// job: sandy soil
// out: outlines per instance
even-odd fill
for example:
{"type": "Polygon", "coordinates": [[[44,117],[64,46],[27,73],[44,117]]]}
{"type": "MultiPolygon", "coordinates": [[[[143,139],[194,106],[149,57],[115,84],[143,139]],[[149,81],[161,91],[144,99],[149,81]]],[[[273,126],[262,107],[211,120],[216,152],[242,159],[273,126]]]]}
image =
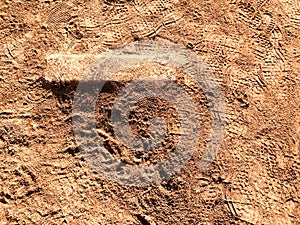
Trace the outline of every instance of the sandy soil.
{"type": "MultiPolygon", "coordinates": [[[[152,1],[82,0],[59,1],[51,0],[32,1],[20,0],[0,0],[0,207],[0,224],[141,224],[145,225],[180,224],[215,225],[219,224],[294,225],[300,224],[300,160],[299,155],[300,125],[300,65],[300,4],[298,0],[227,0],[223,1],[203,0],[156,0],[152,1]],[[138,165],[158,162],[169,155],[177,140],[176,134],[167,136],[163,145],[150,153],[130,152],[115,139],[109,119],[111,106],[119,90],[132,79],[152,73],[173,74],[177,83],[181,85],[197,103],[202,128],[199,145],[190,161],[175,175],[157,184],[139,187],[125,185],[114,182],[91,168],[81,153],[75,140],[72,128],[72,106],[76,88],[86,69],[103,53],[118,46],[139,40],[164,40],[184,46],[199,56],[210,68],[223,90],[227,108],[227,123],[226,134],[219,153],[211,165],[203,173],[198,170],[201,153],[207,142],[210,125],[209,109],[205,97],[198,87],[193,87],[180,71],[152,63],[121,71],[108,81],[99,96],[97,107],[97,124],[100,139],[114,157],[125,162],[138,165]]],[[[155,98],[143,101],[136,107],[131,122],[133,133],[141,137],[148,134],[149,118],[159,115],[167,120],[170,127],[174,125],[171,114],[176,118],[176,111],[165,102],[155,98]]]]}

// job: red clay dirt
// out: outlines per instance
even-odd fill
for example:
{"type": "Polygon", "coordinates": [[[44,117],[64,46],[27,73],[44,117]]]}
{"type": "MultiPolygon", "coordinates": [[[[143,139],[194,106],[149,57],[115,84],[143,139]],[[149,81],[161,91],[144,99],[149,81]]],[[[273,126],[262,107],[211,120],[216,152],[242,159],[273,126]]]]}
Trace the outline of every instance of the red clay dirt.
{"type": "Polygon", "coordinates": [[[300,5],[298,0],[227,0],[223,1],[203,0],[161,0],[147,1],[79,0],[61,1],[49,0],[37,1],[15,0],[0,0],[0,208],[0,224],[89,224],[141,224],[146,225],[179,224],[216,225],[221,224],[252,225],[300,225],[300,164],[299,151],[300,129],[300,65],[300,5]],[[146,152],[131,152],[116,140],[112,131],[109,116],[113,101],[120,89],[134,79],[155,73],[161,76],[169,73],[195,101],[200,117],[201,130],[198,147],[189,161],[177,174],[157,184],[140,187],[122,185],[111,180],[91,168],[80,151],[74,137],[72,126],[72,108],[74,95],[78,84],[87,68],[103,53],[118,46],[139,40],[153,40],[168,41],[186,47],[196,54],[207,64],[222,88],[226,102],[227,123],[226,134],[217,157],[205,171],[200,172],[198,168],[202,153],[208,139],[211,119],[205,96],[181,71],[154,63],[138,65],[113,75],[101,92],[97,104],[97,124],[100,139],[115,158],[130,164],[143,165],[157,162],[167,157],[177,142],[176,129],[176,111],[164,101],[154,98],[143,101],[135,107],[130,123],[134,134],[141,137],[149,135],[149,120],[158,115],[166,120],[170,131],[163,144],[154,151],[146,152]]]}

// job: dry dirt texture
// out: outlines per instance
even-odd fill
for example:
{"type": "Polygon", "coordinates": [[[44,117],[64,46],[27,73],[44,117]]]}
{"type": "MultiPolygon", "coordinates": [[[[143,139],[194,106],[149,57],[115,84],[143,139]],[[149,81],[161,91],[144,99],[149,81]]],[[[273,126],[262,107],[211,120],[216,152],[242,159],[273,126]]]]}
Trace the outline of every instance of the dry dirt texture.
{"type": "MultiPolygon", "coordinates": [[[[0,224],[141,224],[145,225],[186,224],[227,225],[231,224],[280,225],[300,225],[300,164],[299,151],[300,129],[300,63],[300,2],[296,0],[200,0],[155,0],[151,1],[83,0],[58,1],[52,0],[29,1],[23,0],[0,0],[0,218],[0,224]],[[132,187],[115,183],[90,168],[76,145],[72,129],[72,104],[77,85],[84,72],[103,52],[123,44],[145,39],[166,40],[184,46],[192,50],[210,67],[223,89],[227,107],[227,121],[226,136],[217,157],[206,171],[199,173],[198,166],[202,151],[207,140],[210,118],[204,95],[196,91],[198,87],[189,88],[180,71],[155,64],[141,65],[126,71],[121,71],[105,87],[99,97],[97,115],[99,135],[111,154],[117,158],[133,164],[154,163],[169,155],[178,138],[169,134],[162,146],[149,153],[129,152],[115,140],[110,128],[109,113],[114,98],[119,90],[132,78],[153,73],[173,73],[180,85],[194,98],[201,113],[203,132],[200,137],[199,147],[190,161],[180,172],[156,185],[141,187],[132,187]]],[[[159,114],[172,124],[169,114],[177,115],[169,105],[158,99],[148,99],[136,106],[136,113],[132,115],[131,125],[134,133],[140,136],[147,135],[148,119],[159,114]]]]}

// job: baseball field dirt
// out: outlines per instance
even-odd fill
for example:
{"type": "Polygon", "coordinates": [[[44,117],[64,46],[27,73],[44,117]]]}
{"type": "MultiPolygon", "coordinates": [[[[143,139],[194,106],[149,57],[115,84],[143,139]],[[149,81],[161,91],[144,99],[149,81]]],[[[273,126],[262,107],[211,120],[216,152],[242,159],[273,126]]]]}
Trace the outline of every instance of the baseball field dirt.
{"type": "MultiPolygon", "coordinates": [[[[77,225],[115,224],[119,225],[234,225],[300,225],[300,0],[119,0],[34,0],[0,0],[0,224],[7,225],[27,224],[48,225],[64,224],[77,225]],[[160,43],[179,47],[166,55],[175,62],[180,54],[190,52],[206,66],[212,79],[219,96],[212,92],[203,90],[206,81],[201,82],[177,66],[166,65],[151,43],[160,43]],[[120,51],[121,46],[136,45],[134,52],[123,50],[119,61],[145,57],[135,52],[144,51],[154,60],[146,60],[116,71],[105,78],[99,76],[96,84],[103,85],[95,100],[89,95],[96,80],[88,80],[89,73],[101,74],[101,67],[93,67],[101,63],[104,55],[120,51]],[[166,162],[181,145],[192,151],[186,161],[179,155],[175,155],[169,176],[162,175],[162,168],[155,176],[155,182],[150,182],[139,172],[141,168],[159,168],[160,162],[166,162]],[[216,118],[220,113],[213,110],[218,102],[210,99],[224,100],[224,111],[218,121],[226,121],[223,135],[216,141],[213,134],[216,118]],[[112,118],[117,113],[124,113],[116,102],[124,104],[132,100],[133,104],[128,113],[127,125],[117,129],[112,118]],[[152,90],[156,95],[149,94],[148,98],[128,97],[126,93],[135,81],[139,81],[137,96],[152,90]],[[94,150],[95,143],[101,143],[111,161],[104,162],[100,157],[99,149],[94,150]],[[95,110],[92,117],[95,121],[94,125],[89,125],[82,112],[91,108],[95,110]],[[158,96],[169,92],[178,97],[176,107],[169,101],[158,96]],[[123,182],[115,178],[126,172],[125,168],[134,168],[135,174],[128,178],[124,175],[123,182]],[[105,169],[112,160],[120,164],[116,173],[105,169]],[[75,113],[74,104],[82,100],[84,108],[79,115],[75,113]],[[156,137],[164,137],[157,145],[151,146],[156,137]],[[86,87],[86,93],[78,93],[79,87],[86,87]],[[202,160],[207,149],[210,157],[202,160]],[[172,85],[181,88],[173,93],[172,85]],[[97,136],[90,135],[91,130],[97,131],[97,136]],[[163,86],[159,81],[172,81],[163,86]],[[191,101],[195,110],[188,110],[191,101]],[[204,161],[208,162],[205,168],[200,169],[204,161]],[[139,43],[143,43],[143,50],[139,50],[139,43]],[[206,146],[219,146],[212,150],[206,146]],[[153,125],[154,118],[159,118],[157,123],[153,125]],[[185,133],[184,125],[191,130],[185,133]],[[131,134],[135,139],[125,139],[131,134]],[[151,147],[145,151],[142,145],[151,147]],[[77,124],[83,129],[78,132],[77,124]],[[78,121],[83,121],[82,128],[78,121]]],[[[105,64],[107,71],[118,67],[118,61],[110,60],[105,64]]],[[[186,61],[188,69],[192,61],[186,61]]]]}

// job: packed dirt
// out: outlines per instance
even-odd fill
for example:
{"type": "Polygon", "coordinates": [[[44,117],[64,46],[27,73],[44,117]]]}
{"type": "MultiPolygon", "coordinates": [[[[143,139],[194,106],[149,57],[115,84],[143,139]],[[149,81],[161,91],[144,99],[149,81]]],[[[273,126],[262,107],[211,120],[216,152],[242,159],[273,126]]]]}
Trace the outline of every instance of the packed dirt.
{"type": "Polygon", "coordinates": [[[300,225],[300,159],[299,155],[300,127],[300,4],[298,0],[221,0],[155,0],[151,1],[137,0],[73,0],[67,1],[45,0],[37,1],[15,0],[0,0],[0,218],[0,224],[141,224],[145,225],[177,224],[216,225],[220,224],[291,225],[300,225]],[[172,106],[160,99],[151,98],[141,101],[133,110],[130,120],[132,131],[138,138],[148,137],[151,118],[159,116],[165,119],[169,129],[164,142],[154,150],[145,152],[131,151],[122,145],[115,137],[111,127],[110,112],[115,98],[120,90],[134,79],[155,73],[161,76],[168,74],[187,92],[196,103],[201,128],[198,146],[189,162],[174,175],[154,184],[142,186],[131,186],[115,182],[91,167],[86,160],[74,138],[72,123],[72,108],[76,89],[84,73],[101,54],[124,44],[142,40],[155,40],[175,43],[191,50],[209,67],[221,86],[226,102],[226,134],[217,156],[205,171],[198,170],[201,156],[209,138],[211,119],[206,97],[199,86],[193,86],[182,71],[155,63],[142,64],[118,72],[107,81],[98,97],[96,114],[99,139],[113,157],[126,163],[140,166],[157,163],[170,155],[180,136],[177,132],[177,114],[172,106]]]}

